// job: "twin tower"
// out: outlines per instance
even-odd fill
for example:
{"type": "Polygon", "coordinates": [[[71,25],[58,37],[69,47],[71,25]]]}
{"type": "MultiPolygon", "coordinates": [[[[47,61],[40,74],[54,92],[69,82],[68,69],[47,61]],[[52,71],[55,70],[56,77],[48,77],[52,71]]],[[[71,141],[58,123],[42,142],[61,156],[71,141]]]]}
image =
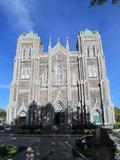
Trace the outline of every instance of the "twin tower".
{"type": "Polygon", "coordinates": [[[113,105],[111,99],[110,93],[109,82],[106,74],[105,59],[103,52],[100,34],[95,31],[91,31],[87,29],[78,33],[77,45],[77,49],[74,51],[70,51],[68,37],[66,43],[66,47],[62,46],[59,40],[56,45],[52,47],[50,38],[47,54],[44,52],[40,37],[36,34],[32,32],[24,35],[20,35],[18,39],[16,53],[14,60],[14,66],[13,77],[10,88],[10,96],[9,103],[7,111],[7,123],[9,124],[14,123],[15,119],[19,117],[26,117],[29,105],[33,100],[37,103],[39,107],[44,106],[49,102],[54,107],[55,113],[64,112],[69,107],[72,111],[76,113],[78,108],[80,112],[90,116],[85,118],[85,120],[93,123],[98,124],[113,125],[115,122],[113,105]]]}

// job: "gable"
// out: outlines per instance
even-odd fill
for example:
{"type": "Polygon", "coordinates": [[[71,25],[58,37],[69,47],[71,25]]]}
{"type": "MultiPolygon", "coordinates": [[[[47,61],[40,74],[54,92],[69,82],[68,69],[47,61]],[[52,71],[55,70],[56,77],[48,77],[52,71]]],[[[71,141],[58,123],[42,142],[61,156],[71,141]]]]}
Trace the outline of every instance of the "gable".
{"type": "Polygon", "coordinates": [[[50,55],[52,56],[59,53],[60,54],[62,54],[66,56],[68,55],[68,53],[67,49],[63,47],[60,43],[56,43],[58,44],[54,46],[50,51],[50,55]]]}

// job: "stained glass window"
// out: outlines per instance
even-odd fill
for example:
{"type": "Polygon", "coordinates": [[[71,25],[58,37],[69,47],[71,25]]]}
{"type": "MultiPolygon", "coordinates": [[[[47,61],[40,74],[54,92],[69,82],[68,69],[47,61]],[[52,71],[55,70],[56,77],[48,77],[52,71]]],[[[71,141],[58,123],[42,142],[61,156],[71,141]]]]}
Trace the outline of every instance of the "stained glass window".
{"type": "Polygon", "coordinates": [[[25,59],[26,49],[24,47],[23,52],[23,61],[25,59]]]}
{"type": "Polygon", "coordinates": [[[29,60],[31,57],[31,49],[29,49],[29,60]]]}
{"type": "Polygon", "coordinates": [[[57,83],[62,83],[62,68],[59,64],[57,67],[57,83]]]}

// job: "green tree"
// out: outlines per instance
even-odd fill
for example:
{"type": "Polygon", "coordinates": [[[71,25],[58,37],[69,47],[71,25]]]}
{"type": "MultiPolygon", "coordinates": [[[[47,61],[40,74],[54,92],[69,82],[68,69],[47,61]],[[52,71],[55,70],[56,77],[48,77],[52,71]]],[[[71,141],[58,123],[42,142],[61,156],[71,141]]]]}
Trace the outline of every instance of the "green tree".
{"type": "MultiPolygon", "coordinates": [[[[102,5],[110,0],[90,0],[90,6],[101,5],[102,5]]],[[[112,5],[113,4],[115,4],[119,1],[117,0],[111,0],[112,5]]]]}
{"type": "Polygon", "coordinates": [[[0,118],[6,117],[6,111],[4,109],[0,109],[0,118]]]}
{"type": "Polygon", "coordinates": [[[114,108],[115,114],[116,126],[118,128],[120,128],[120,108],[116,107],[114,108]]]}
{"type": "Polygon", "coordinates": [[[2,109],[0,109],[0,126],[2,123],[2,126],[5,122],[6,116],[6,111],[2,109]]]}

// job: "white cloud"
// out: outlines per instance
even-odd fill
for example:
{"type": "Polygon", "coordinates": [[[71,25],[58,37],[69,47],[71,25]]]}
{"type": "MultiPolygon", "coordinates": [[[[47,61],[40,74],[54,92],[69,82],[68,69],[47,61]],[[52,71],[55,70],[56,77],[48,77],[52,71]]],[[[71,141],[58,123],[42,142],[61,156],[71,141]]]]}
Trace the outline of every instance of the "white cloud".
{"type": "Polygon", "coordinates": [[[23,31],[27,31],[34,30],[35,23],[34,22],[31,15],[32,10],[31,8],[33,0],[0,0],[0,4],[3,8],[10,22],[10,23],[14,29],[17,28],[19,28],[23,30],[23,31]]]}
{"type": "Polygon", "coordinates": [[[3,89],[9,89],[10,87],[10,85],[2,84],[0,84],[0,88],[3,89]]]}

